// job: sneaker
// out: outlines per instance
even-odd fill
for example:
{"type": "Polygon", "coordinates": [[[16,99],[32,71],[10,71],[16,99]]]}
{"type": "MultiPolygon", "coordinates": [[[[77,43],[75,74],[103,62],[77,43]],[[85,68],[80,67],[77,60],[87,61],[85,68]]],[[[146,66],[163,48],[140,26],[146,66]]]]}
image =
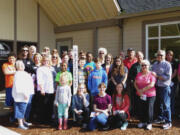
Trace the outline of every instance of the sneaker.
{"type": "Polygon", "coordinates": [[[146,129],[148,130],[152,130],[152,124],[147,124],[146,129]]]}
{"type": "Polygon", "coordinates": [[[86,129],[87,128],[87,124],[85,122],[82,126],[83,129],[86,129]]]}
{"type": "Polygon", "coordinates": [[[29,128],[24,126],[25,125],[21,125],[17,127],[24,130],[27,130],[29,128]]]}
{"type": "Polygon", "coordinates": [[[163,125],[163,129],[166,130],[171,128],[172,126],[172,124],[171,123],[167,123],[163,125]]]}
{"type": "Polygon", "coordinates": [[[165,123],[165,120],[161,120],[158,119],[154,120],[154,123],[158,124],[162,124],[165,123]]]}
{"type": "Polygon", "coordinates": [[[27,127],[31,126],[32,124],[33,123],[25,122],[24,120],[23,124],[27,127]]]}
{"type": "Polygon", "coordinates": [[[128,125],[128,122],[124,122],[120,129],[122,130],[126,130],[128,125]]]}
{"type": "Polygon", "coordinates": [[[144,123],[140,123],[136,126],[139,128],[142,128],[146,126],[148,124],[144,123]]]}

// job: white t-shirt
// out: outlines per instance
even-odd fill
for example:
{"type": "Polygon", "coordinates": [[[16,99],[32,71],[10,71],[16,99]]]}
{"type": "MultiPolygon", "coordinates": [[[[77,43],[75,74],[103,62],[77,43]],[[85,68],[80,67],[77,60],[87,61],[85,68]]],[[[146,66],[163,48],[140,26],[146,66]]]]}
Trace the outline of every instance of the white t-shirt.
{"type": "Polygon", "coordinates": [[[37,69],[37,84],[42,86],[42,90],[46,93],[50,94],[54,93],[53,78],[52,72],[50,67],[44,66],[40,67],[37,69]]]}

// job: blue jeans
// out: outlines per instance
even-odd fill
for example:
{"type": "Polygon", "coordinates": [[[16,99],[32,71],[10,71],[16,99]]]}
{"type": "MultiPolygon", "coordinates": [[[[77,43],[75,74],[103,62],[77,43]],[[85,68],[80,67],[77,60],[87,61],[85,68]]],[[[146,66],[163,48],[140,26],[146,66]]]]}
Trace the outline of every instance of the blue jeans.
{"type": "Polygon", "coordinates": [[[175,113],[175,97],[176,93],[177,83],[173,83],[175,84],[172,84],[171,88],[170,86],[171,90],[171,112],[173,116],[175,113]]]}
{"type": "Polygon", "coordinates": [[[107,116],[103,113],[99,114],[98,116],[92,117],[89,123],[89,129],[92,131],[96,129],[97,128],[97,124],[100,123],[101,125],[105,125],[106,124],[108,120],[108,116],[107,116]]]}
{"type": "Polygon", "coordinates": [[[171,110],[170,105],[171,97],[170,99],[171,90],[169,86],[165,87],[157,87],[157,94],[159,98],[159,107],[160,111],[159,109],[159,114],[158,118],[161,120],[165,120],[166,123],[171,123],[171,110]]]}
{"type": "Polygon", "coordinates": [[[24,119],[25,111],[26,111],[27,103],[21,102],[14,102],[14,108],[15,114],[14,114],[16,119],[24,119]]]}
{"type": "Polygon", "coordinates": [[[29,100],[27,104],[25,115],[25,119],[28,120],[29,120],[30,113],[31,111],[31,107],[32,99],[34,95],[30,95],[29,100]]]}

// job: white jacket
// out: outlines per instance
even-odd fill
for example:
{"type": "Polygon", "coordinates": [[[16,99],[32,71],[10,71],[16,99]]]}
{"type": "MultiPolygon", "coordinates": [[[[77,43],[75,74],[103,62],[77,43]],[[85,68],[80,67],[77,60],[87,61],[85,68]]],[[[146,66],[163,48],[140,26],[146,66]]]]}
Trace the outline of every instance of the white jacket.
{"type": "Polygon", "coordinates": [[[12,95],[14,99],[15,102],[23,102],[27,103],[29,99],[30,95],[34,94],[34,87],[33,80],[31,76],[31,75],[24,71],[17,71],[15,74],[14,79],[12,91],[12,95]],[[25,95],[28,98],[26,99],[25,100],[25,95]]]}

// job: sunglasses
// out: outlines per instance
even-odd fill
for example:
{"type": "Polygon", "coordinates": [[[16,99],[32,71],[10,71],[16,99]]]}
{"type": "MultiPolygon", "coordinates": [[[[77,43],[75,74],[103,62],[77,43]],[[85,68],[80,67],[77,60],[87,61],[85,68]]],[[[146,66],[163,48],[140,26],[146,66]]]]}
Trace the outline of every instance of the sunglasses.
{"type": "Polygon", "coordinates": [[[58,59],[56,58],[58,57],[54,56],[51,58],[58,59]]]}
{"type": "Polygon", "coordinates": [[[101,54],[105,54],[103,53],[98,53],[101,54]]]}

